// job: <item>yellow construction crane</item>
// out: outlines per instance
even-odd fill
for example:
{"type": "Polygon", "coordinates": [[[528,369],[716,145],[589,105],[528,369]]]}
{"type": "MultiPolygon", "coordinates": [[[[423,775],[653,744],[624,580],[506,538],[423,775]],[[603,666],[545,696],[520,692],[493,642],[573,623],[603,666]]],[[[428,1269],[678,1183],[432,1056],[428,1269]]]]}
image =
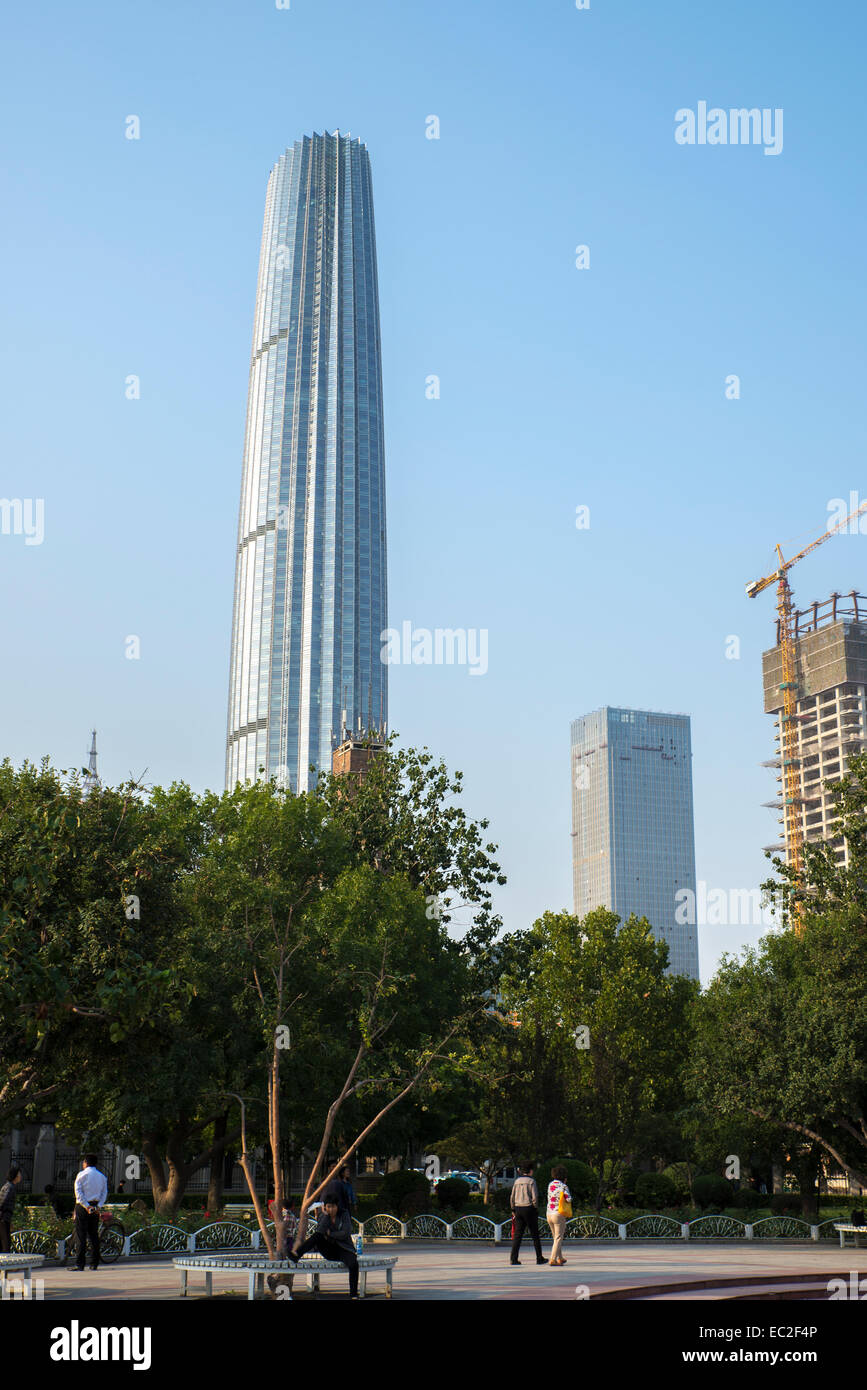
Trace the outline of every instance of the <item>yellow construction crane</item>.
{"type": "Polygon", "coordinates": [[[793,566],[867,510],[867,500],[855,510],[789,559],[785,560],[779,545],[775,546],[779,563],[774,573],[746,585],[746,595],[752,599],[776,582],[777,586],[777,606],[782,664],[782,681],[780,687],[783,697],[781,721],[781,751],[785,837],[789,865],[793,868],[798,883],[802,875],[803,828],[800,808],[802,800],[798,743],[797,708],[799,695],[796,660],[795,611],[792,591],[787,576],[793,566]]]}

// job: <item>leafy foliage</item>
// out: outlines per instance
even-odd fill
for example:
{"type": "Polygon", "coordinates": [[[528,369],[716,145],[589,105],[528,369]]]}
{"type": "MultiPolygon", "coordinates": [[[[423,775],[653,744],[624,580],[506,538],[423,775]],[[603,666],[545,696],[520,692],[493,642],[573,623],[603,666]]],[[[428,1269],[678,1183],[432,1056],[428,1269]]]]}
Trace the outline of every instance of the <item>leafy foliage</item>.
{"type": "Polygon", "coordinates": [[[437,1202],[440,1208],[452,1210],[461,1210],[470,1197],[471,1187],[467,1181],[459,1177],[443,1178],[437,1185],[436,1192],[437,1202]]]}
{"type": "MultiPolygon", "coordinates": [[[[612,912],[599,908],[580,920],[567,913],[546,913],[526,936],[504,976],[502,995],[519,1017],[523,1038],[545,1056],[559,1096],[558,1117],[547,1130],[547,1152],[557,1144],[582,1153],[599,1176],[596,1196],[597,1210],[607,1192],[617,1187],[627,1157],[638,1142],[642,1123],[650,1116],[682,1104],[681,1073],[690,1042],[690,1009],[698,987],[683,977],[666,975],[668,947],[654,938],[648,922],[632,917],[623,925],[612,912]]],[[[538,1084],[540,1071],[533,1067],[534,1083],[538,1084]]]]}
{"type": "Polygon", "coordinates": [[[662,1173],[648,1172],[640,1175],[635,1184],[635,1197],[637,1204],[653,1211],[661,1210],[674,1206],[678,1199],[677,1189],[672,1179],[662,1173]]]}

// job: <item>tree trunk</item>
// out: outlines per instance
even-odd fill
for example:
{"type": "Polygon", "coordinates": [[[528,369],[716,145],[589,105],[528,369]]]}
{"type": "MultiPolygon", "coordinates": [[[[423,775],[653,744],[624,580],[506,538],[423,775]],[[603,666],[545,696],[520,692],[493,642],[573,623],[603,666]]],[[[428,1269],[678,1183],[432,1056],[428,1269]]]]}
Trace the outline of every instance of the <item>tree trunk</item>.
{"type": "MultiPolygon", "coordinates": [[[[196,1156],[192,1162],[185,1162],[184,1149],[190,1138],[191,1126],[185,1125],[174,1130],[168,1137],[164,1159],[154,1134],[144,1135],[142,1146],[151,1179],[155,1216],[168,1221],[174,1221],[191,1176],[205,1163],[221,1156],[228,1142],[234,1141],[237,1131],[214,1139],[214,1143],[196,1156]]],[[[213,1121],[217,1125],[219,1117],[213,1121]]]]}
{"type": "Polygon", "coordinates": [[[214,1148],[211,1155],[209,1182],[207,1197],[207,1210],[213,1214],[223,1206],[223,1198],[225,1163],[224,1145],[228,1126],[228,1109],[216,1119],[214,1126],[214,1148]]]}
{"type": "Polygon", "coordinates": [[[815,1145],[799,1159],[797,1164],[802,1212],[802,1217],[806,1220],[818,1219],[818,1210],[817,1181],[821,1158],[821,1150],[815,1145]]]}
{"type": "Polygon", "coordinates": [[[274,1198],[273,1214],[274,1226],[274,1243],[277,1254],[282,1254],[285,1234],[285,1224],[283,1218],[283,1209],[285,1198],[283,1175],[280,1117],[279,1070],[279,1052],[275,1042],[273,1049],[269,1079],[269,1112],[270,1118],[269,1133],[273,1176],[274,1198]]]}
{"type": "Polygon", "coordinates": [[[142,1149],[150,1176],[155,1215],[160,1214],[160,1205],[164,1200],[167,1188],[165,1169],[154,1135],[146,1134],[142,1138],[142,1149]]]}

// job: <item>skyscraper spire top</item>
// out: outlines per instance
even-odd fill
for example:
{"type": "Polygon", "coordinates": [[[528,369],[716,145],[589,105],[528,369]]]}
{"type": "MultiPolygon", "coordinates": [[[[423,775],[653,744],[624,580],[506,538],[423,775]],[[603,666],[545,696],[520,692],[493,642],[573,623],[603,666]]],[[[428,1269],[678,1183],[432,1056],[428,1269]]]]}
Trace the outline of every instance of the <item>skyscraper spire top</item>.
{"type": "Polygon", "coordinates": [[[87,796],[99,787],[99,781],[97,763],[96,730],[92,730],[92,740],[89,754],[88,769],[83,781],[83,795],[87,796]]]}

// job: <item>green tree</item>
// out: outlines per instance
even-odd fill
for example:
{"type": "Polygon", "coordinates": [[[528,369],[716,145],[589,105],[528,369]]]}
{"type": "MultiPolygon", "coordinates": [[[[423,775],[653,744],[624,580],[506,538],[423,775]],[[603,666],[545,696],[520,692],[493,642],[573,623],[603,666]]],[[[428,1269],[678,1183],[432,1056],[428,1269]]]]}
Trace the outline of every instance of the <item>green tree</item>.
{"type": "Polygon", "coordinates": [[[498,846],[485,840],[488,819],[472,820],[462,805],[463,773],[450,774],[443,760],[436,761],[428,749],[398,748],[396,735],[391,735],[383,753],[373,757],[364,778],[331,775],[320,780],[319,793],[344,826],[357,861],[372,865],[385,874],[401,874],[424,894],[428,916],[464,931],[464,945],[476,958],[491,948],[501,923],[493,908],[491,885],[507,882],[494,856],[498,846]]]}
{"type": "Polygon", "coordinates": [[[698,1103],[746,1125],[751,1119],[788,1133],[796,1161],[805,1163],[805,1181],[818,1156],[808,1151],[815,1144],[860,1184],[867,1184],[867,1130],[865,1124],[867,1081],[867,932],[848,912],[834,912],[824,919],[808,913],[802,930],[765,938],[758,949],[746,950],[740,959],[724,958],[702,1001],[691,1082],[698,1103]]]}
{"type": "Polygon", "coordinates": [[[701,1002],[696,1056],[689,1085],[698,1103],[743,1126],[761,1125],[764,1135],[786,1135],[790,1160],[800,1174],[804,1211],[814,1210],[813,1189],[820,1157],[830,1158],[862,1185],[867,1183],[867,823],[867,754],[855,756],[841,782],[827,784],[835,812],[834,833],[829,841],[805,844],[800,879],[791,867],[774,858],[777,877],[764,885],[791,929],[764,937],[758,949],[746,950],[740,959],[726,956],[701,1002]],[[849,862],[841,865],[835,849],[845,842],[849,862]]]}
{"type": "Polygon", "coordinates": [[[191,1175],[241,1137],[249,1175],[249,1142],[270,1136],[279,1194],[284,1135],[293,1151],[314,1150],[314,1178],[325,1180],[328,1151],[358,1144],[407,1096],[439,1096],[467,1066],[478,976],[471,969],[497,930],[488,885],[502,877],[477,824],[453,800],[461,785],[427,754],[386,750],[366,782],[324,777],[315,791],[296,798],[265,782],[196,798],[187,787],[102,789],[87,797],[46,768],[16,774],[7,765],[0,780],[0,859],[9,888],[0,917],[7,953],[0,977],[0,998],[10,1005],[3,1024],[4,1055],[13,1059],[0,1083],[11,1110],[51,1095],[65,1130],[84,1139],[106,1136],[145,1153],[158,1213],[173,1216],[191,1175]],[[461,945],[447,932],[443,899],[457,895],[474,915],[466,940],[461,945]]]}
{"type": "Polygon", "coordinates": [[[465,1121],[437,1144],[438,1151],[449,1161],[480,1174],[484,1182],[483,1199],[485,1206],[490,1203],[492,1187],[496,1174],[500,1169],[515,1163],[517,1156],[512,1147],[509,1117],[489,1111],[475,1118],[465,1121]]]}
{"type": "MultiPolygon", "coordinates": [[[[223,805],[192,890],[201,920],[228,924],[236,941],[265,1061],[268,1131],[274,1162],[275,1213],[280,1211],[283,1191],[281,1153],[285,1136],[293,1152],[312,1151],[315,1157],[302,1204],[302,1220],[307,1207],[344,1160],[410,1095],[435,1091],[470,1064],[463,1033],[480,1002],[474,1001],[469,952],[447,934],[439,896],[448,886],[474,905],[478,939],[486,939],[493,927],[488,884],[498,873],[481,841],[481,829],[456,805],[442,807],[442,798],[460,791],[460,777],[453,779],[425,753],[389,749],[374,760],[366,779],[323,778],[314,792],[294,797],[269,784],[237,790],[223,805]]],[[[263,1213],[256,1208],[264,1238],[272,1249],[263,1213]]],[[[283,1227],[278,1219],[274,1244],[280,1244],[283,1227]]]]}
{"type": "Polygon", "coordinates": [[[570,1131],[567,1142],[553,1147],[581,1154],[600,1176],[595,1205],[599,1209],[606,1194],[617,1185],[621,1171],[639,1139],[649,1116],[677,1111],[683,1103],[681,1075],[690,1044],[690,1008],[699,988],[693,981],[666,973],[668,947],[654,937],[647,921],[633,916],[624,924],[607,909],[596,909],[581,920],[567,913],[546,913],[532,928],[521,973],[506,974],[502,995],[516,1009],[523,1031],[544,1038],[556,1057],[570,1131]]]}
{"type": "Polygon", "coordinates": [[[17,772],[7,759],[0,767],[0,1118],[5,1121],[29,1106],[55,1104],[60,1091],[85,1071],[98,1073],[105,1048],[121,1044],[157,1008],[182,1011],[189,993],[185,982],[155,961],[143,944],[136,918],[142,899],[163,906],[187,847],[163,845],[154,833],[154,816],[132,784],[114,790],[102,788],[86,796],[78,779],[51,769],[46,760],[38,768],[26,762],[17,772]],[[73,1051],[86,1035],[95,1051],[73,1058],[73,1051]]]}
{"type": "MultiPolygon", "coordinates": [[[[70,1044],[66,1079],[57,1100],[58,1119],[68,1133],[85,1138],[108,1136],[115,1142],[143,1152],[151,1180],[156,1213],[169,1220],[174,1216],[193,1173],[220,1158],[241,1132],[226,1124],[226,1103],[220,1092],[244,1085],[254,1064],[256,1042],[239,999],[236,939],[226,927],[212,930],[195,915],[190,898],[221,799],[210,794],[198,798],[182,783],[132,798],[126,813],[136,865],[131,877],[121,873],[120,891],[135,885],[135,913],[119,931],[116,921],[88,945],[94,961],[121,945],[128,954],[141,959],[161,984],[123,1031],[107,1030],[101,1017],[86,1020],[70,1044]]],[[[121,866],[106,855],[105,873],[117,874],[121,866]]],[[[112,799],[107,789],[91,801],[112,799]]]]}

